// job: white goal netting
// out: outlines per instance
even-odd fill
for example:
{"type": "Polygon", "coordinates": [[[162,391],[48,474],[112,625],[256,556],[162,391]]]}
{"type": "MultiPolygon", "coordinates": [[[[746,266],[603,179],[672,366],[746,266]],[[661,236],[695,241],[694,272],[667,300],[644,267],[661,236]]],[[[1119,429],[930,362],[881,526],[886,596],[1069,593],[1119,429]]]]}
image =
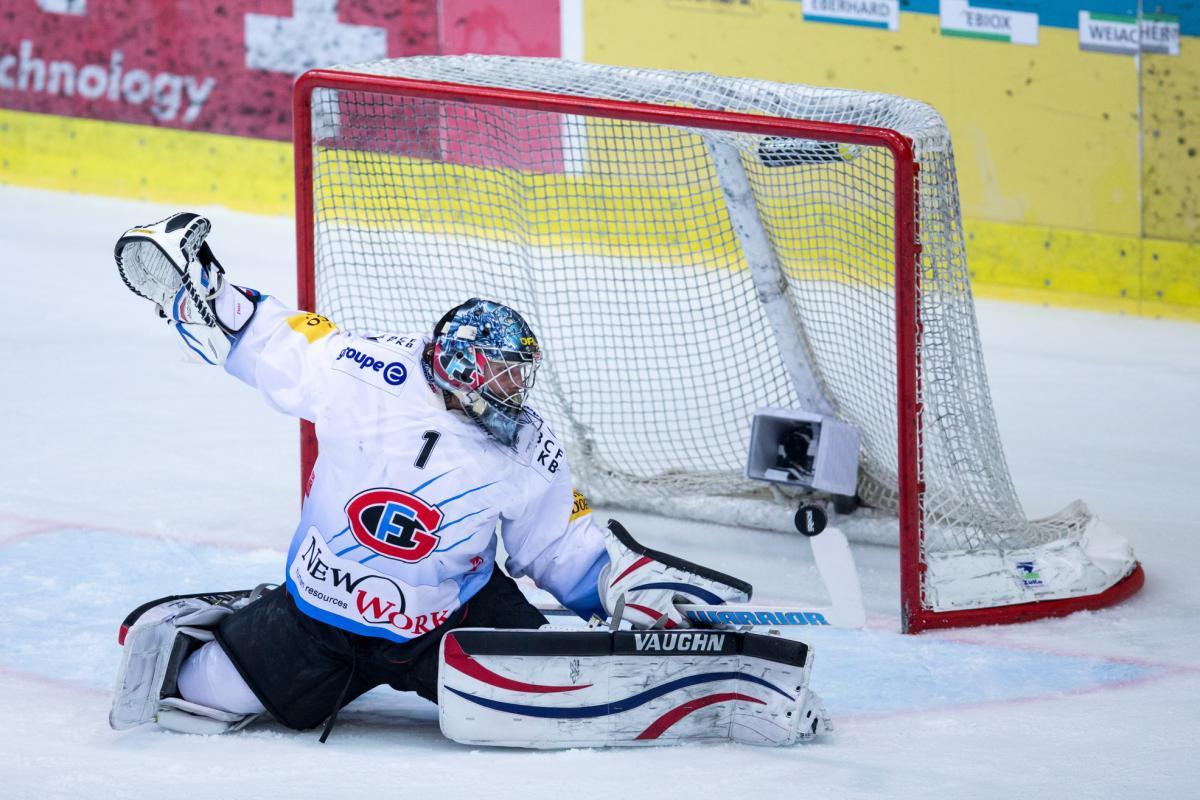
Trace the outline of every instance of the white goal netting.
{"type": "MultiPolygon", "coordinates": [[[[523,311],[546,351],[532,401],[566,443],[578,484],[596,502],[745,525],[789,527],[795,500],[742,477],[752,412],[759,407],[801,407],[732,224],[713,156],[716,147],[736,150],[786,291],[813,379],[834,412],[862,432],[859,495],[868,507],[894,512],[898,499],[894,166],[888,150],[643,122],[464,102],[453,95],[419,98],[364,88],[313,91],[312,186],[316,307],[343,327],[362,332],[428,330],[444,310],[473,295],[496,299],[523,311]]],[[[1050,519],[1027,521],[1008,474],[992,408],[969,285],[951,143],[943,119],[926,105],[900,97],[694,74],[597,66],[553,60],[466,56],[391,60],[343,68],[350,72],[895,129],[913,141],[919,166],[920,344],[924,496],[924,553],[933,577],[925,593],[928,606],[950,609],[1038,600],[1039,586],[1020,563],[1035,562],[1034,571],[1075,573],[1066,594],[1092,592],[1124,576],[1133,563],[1131,551],[1097,566],[1084,552],[1096,526],[1078,502],[1050,519]]]]}

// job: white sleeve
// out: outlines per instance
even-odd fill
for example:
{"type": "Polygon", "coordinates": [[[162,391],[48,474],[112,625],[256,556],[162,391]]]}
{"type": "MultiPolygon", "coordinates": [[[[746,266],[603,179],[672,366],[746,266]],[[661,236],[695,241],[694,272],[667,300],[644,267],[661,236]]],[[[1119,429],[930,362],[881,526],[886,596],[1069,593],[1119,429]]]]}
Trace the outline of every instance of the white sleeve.
{"type": "MultiPolygon", "coordinates": [[[[501,515],[501,532],[507,552],[506,570],[515,577],[528,576],[540,587],[548,591],[565,606],[586,619],[595,614],[606,616],[599,595],[597,585],[599,573],[609,561],[603,532],[596,523],[585,498],[574,490],[564,455],[555,475],[545,490],[534,494],[510,515],[501,515]]],[[[531,480],[543,480],[535,476],[531,480]]]]}
{"type": "Polygon", "coordinates": [[[259,391],[270,406],[284,413],[315,422],[322,409],[329,374],[330,350],[339,346],[343,337],[328,319],[319,315],[289,308],[270,296],[264,296],[259,302],[252,319],[234,340],[233,348],[225,364],[226,371],[259,391]]]}

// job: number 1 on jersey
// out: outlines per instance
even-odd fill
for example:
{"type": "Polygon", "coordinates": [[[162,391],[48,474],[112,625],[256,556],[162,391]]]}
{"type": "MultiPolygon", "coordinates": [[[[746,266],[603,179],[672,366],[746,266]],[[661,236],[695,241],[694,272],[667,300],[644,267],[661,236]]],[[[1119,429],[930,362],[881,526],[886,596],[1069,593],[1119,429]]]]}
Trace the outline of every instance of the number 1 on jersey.
{"type": "Polygon", "coordinates": [[[429,430],[421,435],[425,442],[413,465],[419,469],[424,469],[440,436],[439,431],[429,430]]]}

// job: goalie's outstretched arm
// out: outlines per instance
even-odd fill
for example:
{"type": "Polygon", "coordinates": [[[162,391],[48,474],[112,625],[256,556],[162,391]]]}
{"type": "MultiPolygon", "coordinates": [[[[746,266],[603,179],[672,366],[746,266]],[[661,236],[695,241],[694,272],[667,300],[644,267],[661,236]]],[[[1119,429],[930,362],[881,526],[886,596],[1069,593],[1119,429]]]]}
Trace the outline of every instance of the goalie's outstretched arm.
{"type": "Polygon", "coordinates": [[[153,303],[191,358],[213,365],[223,364],[229,373],[259,390],[270,406],[282,412],[314,421],[319,414],[329,359],[325,352],[337,328],[325,317],[292,309],[267,295],[230,283],[206,239],[212,227],[205,217],[184,211],[152,224],[127,230],[116,243],[115,256],[120,276],[130,290],[153,303]]]}

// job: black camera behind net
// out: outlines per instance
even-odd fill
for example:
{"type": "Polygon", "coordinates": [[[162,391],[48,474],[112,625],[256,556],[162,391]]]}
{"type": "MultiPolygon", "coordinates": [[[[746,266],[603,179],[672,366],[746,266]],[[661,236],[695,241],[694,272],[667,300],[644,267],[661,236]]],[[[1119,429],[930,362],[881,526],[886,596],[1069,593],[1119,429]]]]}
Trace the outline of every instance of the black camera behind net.
{"type": "Polygon", "coordinates": [[[805,427],[796,426],[786,431],[780,441],[777,467],[781,469],[794,469],[809,475],[813,473],[814,459],[810,452],[812,440],[811,432],[805,427]]]}

